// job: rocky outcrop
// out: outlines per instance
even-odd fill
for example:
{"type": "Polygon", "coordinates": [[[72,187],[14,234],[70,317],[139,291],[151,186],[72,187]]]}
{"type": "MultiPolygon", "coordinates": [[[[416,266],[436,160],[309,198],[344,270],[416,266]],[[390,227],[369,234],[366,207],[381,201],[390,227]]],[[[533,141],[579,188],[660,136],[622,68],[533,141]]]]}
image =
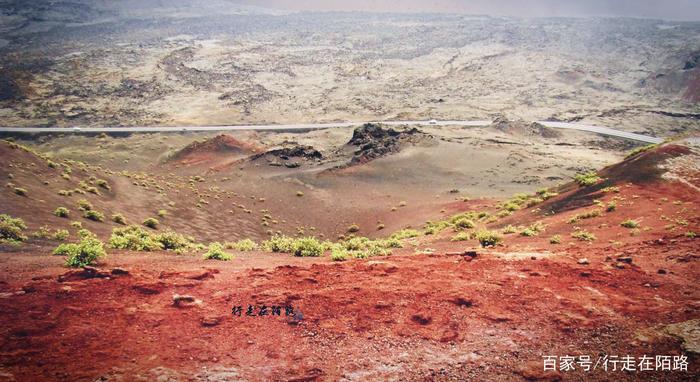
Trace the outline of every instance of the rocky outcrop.
{"type": "Polygon", "coordinates": [[[384,128],[377,124],[368,123],[354,130],[352,138],[348,141],[347,145],[359,147],[354,151],[350,164],[358,164],[365,163],[384,156],[398,152],[407,145],[417,144],[425,141],[432,140],[432,136],[421,131],[416,128],[404,130],[396,130],[392,128],[384,128]]]}

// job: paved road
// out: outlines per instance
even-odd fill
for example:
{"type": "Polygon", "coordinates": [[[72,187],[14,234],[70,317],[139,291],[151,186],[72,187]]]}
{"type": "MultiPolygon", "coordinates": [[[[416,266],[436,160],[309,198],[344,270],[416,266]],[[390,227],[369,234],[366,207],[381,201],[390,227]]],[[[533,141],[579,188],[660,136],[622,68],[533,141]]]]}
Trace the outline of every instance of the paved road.
{"type": "MultiPolygon", "coordinates": [[[[33,128],[29,127],[0,127],[0,132],[43,133],[89,133],[112,132],[159,132],[196,131],[225,131],[248,130],[300,130],[348,127],[360,125],[367,122],[357,121],[359,122],[343,122],[308,124],[287,124],[253,125],[205,126],[187,126],[177,127],[155,126],[113,127],[76,127],[72,128],[50,127],[33,128]]],[[[539,121],[539,123],[552,128],[571,129],[591,132],[604,135],[634,140],[649,143],[661,143],[663,139],[655,137],[621,131],[605,127],[573,123],[559,122],[539,121]]],[[[415,121],[386,121],[378,122],[388,125],[421,125],[444,126],[453,125],[474,127],[490,125],[492,121],[482,120],[471,121],[463,120],[429,121],[415,121]]]]}

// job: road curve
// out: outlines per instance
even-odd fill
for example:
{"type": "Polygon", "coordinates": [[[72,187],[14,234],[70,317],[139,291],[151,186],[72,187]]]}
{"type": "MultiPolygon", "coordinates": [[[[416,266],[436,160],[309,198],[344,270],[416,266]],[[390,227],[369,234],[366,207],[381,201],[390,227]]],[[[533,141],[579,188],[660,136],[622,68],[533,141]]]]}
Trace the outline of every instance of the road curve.
{"type": "MultiPolygon", "coordinates": [[[[67,128],[59,127],[0,127],[0,133],[75,133],[144,132],[181,132],[214,131],[259,130],[303,130],[350,127],[368,123],[361,121],[355,122],[344,122],[301,124],[237,125],[209,126],[185,126],[179,127],[157,126],[109,127],[72,127],[67,128]]],[[[564,122],[538,121],[538,123],[551,128],[570,129],[591,132],[603,135],[633,140],[648,143],[659,143],[664,142],[662,138],[627,132],[599,126],[564,122]]],[[[445,126],[452,125],[473,127],[488,126],[493,122],[486,120],[450,120],[438,121],[413,120],[409,121],[371,121],[388,125],[416,125],[445,126]]]]}

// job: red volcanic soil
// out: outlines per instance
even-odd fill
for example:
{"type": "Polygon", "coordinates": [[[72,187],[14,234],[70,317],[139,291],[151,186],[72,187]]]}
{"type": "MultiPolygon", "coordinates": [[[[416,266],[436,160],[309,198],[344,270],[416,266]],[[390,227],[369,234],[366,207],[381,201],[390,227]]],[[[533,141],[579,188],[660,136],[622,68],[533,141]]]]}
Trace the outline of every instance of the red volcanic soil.
{"type": "MultiPolygon", "coordinates": [[[[539,236],[504,235],[504,243],[494,248],[482,249],[475,240],[453,242],[453,230],[406,240],[391,256],[334,263],[327,256],[311,259],[264,253],[239,253],[229,262],[204,261],[195,256],[113,251],[92,270],[66,270],[62,258],[49,255],[51,249],[40,246],[2,247],[0,266],[0,380],[35,381],[130,381],[134,380],[253,381],[357,381],[394,380],[410,381],[637,380],[688,381],[700,378],[697,355],[688,340],[669,334],[666,325],[700,319],[699,239],[685,232],[700,232],[700,196],[694,186],[635,169],[664,163],[690,153],[679,146],[663,146],[601,171],[602,181],[591,187],[563,186],[556,197],[490,224],[489,230],[507,225],[526,226],[539,221],[546,229],[539,236]],[[688,355],[688,371],[642,372],[596,371],[543,372],[542,356],[589,355],[595,362],[601,356],[688,355]],[[246,316],[246,306],[292,306],[294,315],[246,316]],[[579,241],[570,236],[578,228],[597,236],[593,242],[579,241]],[[600,208],[600,215],[570,223],[572,216],[600,208]],[[640,222],[636,231],[619,225],[628,218],[640,222]],[[549,244],[552,235],[561,235],[561,244],[549,244]],[[230,314],[235,306],[242,306],[241,317],[230,314]],[[603,207],[615,201],[614,211],[603,207]]],[[[443,207],[456,213],[484,206],[456,201],[443,207]]]]}
{"type": "Polygon", "coordinates": [[[218,159],[240,159],[249,155],[259,152],[260,148],[251,143],[243,142],[229,135],[221,134],[202,142],[195,142],[187,146],[173,155],[170,161],[187,165],[199,164],[212,161],[218,159]]]}

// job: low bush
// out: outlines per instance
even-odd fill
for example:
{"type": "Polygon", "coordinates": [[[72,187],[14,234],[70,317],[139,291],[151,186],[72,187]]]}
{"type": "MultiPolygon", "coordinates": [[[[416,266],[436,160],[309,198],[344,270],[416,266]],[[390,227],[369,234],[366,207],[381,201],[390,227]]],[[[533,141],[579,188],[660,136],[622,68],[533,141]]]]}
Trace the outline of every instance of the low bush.
{"type": "Polygon", "coordinates": [[[581,241],[595,241],[597,237],[593,234],[587,231],[583,230],[577,230],[571,234],[572,237],[577,239],[581,241]]]}
{"type": "Polygon", "coordinates": [[[18,187],[15,187],[13,190],[14,193],[20,196],[27,196],[28,191],[26,189],[18,187]]]}
{"type": "Polygon", "coordinates": [[[417,230],[409,229],[403,229],[403,230],[396,232],[390,236],[393,239],[401,240],[409,238],[417,237],[421,234],[417,230]]]}
{"type": "Polygon", "coordinates": [[[162,249],[162,244],[156,240],[151,234],[139,226],[135,225],[131,225],[123,228],[114,228],[109,240],[109,246],[116,249],[122,249],[136,251],[153,251],[162,249]]]}
{"type": "Polygon", "coordinates": [[[347,260],[349,255],[347,250],[341,247],[337,246],[331,249],[331,260],[334,261],[343,261],[347,260]]]}
{"type": "Polygon", "coordinates": [[[107,181],[106,181],[102,179],[97,179],[95,183],[100,187],[107,190],[111,190],[111,188],[107,181]]]}
{"type": "Polygon", "coordinates": [[[85,199],[80,199],[76,202],[77,204],[79,209],[83,211],[88,211],[93,209],[93,207],[91,203],[85,199]]]}
{"type": "Polygon", "coordinates": [[[601,179],[595,171],[588,171],[590,172],[576,174],[574,179],[579,185],[584,187],[591,186],[599,182],[601,179]]]}
{"type": "Polygon", "coordinates": [[[224,251],[223,245],[217,242],[209,244],[208,251],[204,254],[203,258],[207,260],[216,260],[227,261],[232,259],[232,256],[224,251]]]}
{"type": "Polygon", "coordinates": [[[147,218],[142,224],[147,227],[153,229],[157,229],[158,224],[159,226],[159,222],[157,219],[153,218],[147,218]]]}
{"type": "Polygon", "coordinates": [[[104,214],[100,212],[93,210],[85,210],[83,216],[86,218],[93,221],[100,222],[104,221],[104,214]]]}
{"type": "Polygon", "coordinates": [[[637,221],[629,219],[628,219],[619,224],[623,227],[628,228],[634,229],[632,228],[637,228],[639,227],[639,223],[637,221]]]}
{"type": "Polygon", "coordinates": [[[65,241],[70,235],[69,231],[64,229],[57,229],[52,236],[53,241],[54,240],[61,241],[65,241]]]}
{"type": "Polygon", "coordinates": [[[126,225],[126,221],[124,216],[121,214],[116,213],[118,214],[113,214],[111,218],[113,222],[118,223],[116,224],[126,225]]]}
{"type": "Polygon", "coordinates": [[[569,221],[569,223],[572,224],[584,219],[589,219],[595,217],[599,217],[601,214],[601,210],[596,209],[594,210],[589,211],[573,216],[569,221]]]}
{"type": "Polygon", "coordinates": [[[310,237],[296,239],[293,245],[293,252],[294,256],[303,257],[317,257],[322,255],[323,251],[323,245],[319,241],[314,238],[310,237]]]}
{"type": "Polygon", "coordinates": [[[482,247],[495,246],[500,243],[503,239],[501,235],[495,232],[489,231],[480,231],[476,233],[476,239],[481,243],[482,247]]]}
{"type": "Polygon", "coordinates": [[[473,221],[463,217],[454,222],[454,226],[455,230],[471,229],[475,227],[475,223],[473,221]]]}
{"type": "Polygon", "coordinates": [[[348,227],[347,232],[351,233],[355,233],[359,231],[360,229],[360,228],[357,224],[353,224],[348,227]]]}
{"type": "Polygon", "coordinates": [[[68,218],[70,213],[70,211],[65,207],[58,207],[54,212],[55,216],[64,218],[68,218]]]}
{"type": "Polygon", "coordinates": [[[86,230],[82,230],[78,233],[81,239],[79,243],[67,243],[59,245],[53,252],[56,255],[68,256],[65,264],[70,267],[84,267],[92,264],[98,259],[105,256],[104,244],[93,234],[86,230]]]}
{"type": "Polygon", "coordinates": [[[536,236],[543,232],[544,230],[544,226],[541,222],[536,222],[531,225],[520,232],[520,236],[531,237],[536,236]]]}
{"type": "Polygon", "coordinates": [[[467,241],[473,239],[475,236],[473,232],[469,232],[463,231],[464,232],[460,232],[451,238],[450,240],[454,242],[459,241],[467,241]]]}
{"type": "Polygon", "coordinates": [[[22,232],[27,228],[23,220],[19,218],[14,218],[6,214],[0,214],[0,243],[10,243],[15,244],[23,241],[28,238],[22,232]]]}
{"type": "Polygon", "coordinates": [[[294,238],[282,235],[276,235],[271,238],[263,242],[262,246],[266,251],[284,253],[291,253],[293,250],[294,238]]]}
{"type": "Polygon", "coordinates": [[[226,243],[225,246],[228,249],[233,249],[239,251],[254,251],[258,249],[258,246],[253,240],[249,239],[243,239],[233,243],[226,243]]]}
{"type": "Polygon", "coordinates": [[[167,231],[156,235],[153,238],[156,242],[160,244],[163,249],[167,250],[184,251],[192,247],[194,243],[192,239],[184,236],[184,235],[169,230],[167,231]]]}
{"type": "Polygon", "coordinates": [[[657,144],[651,144],[644,146],[638,147],[632,150],[626,155],[625,159],[628,159],[633,157],[641,153],[645,152],[658,146],[657,144]]]}
{"type": "Polygon", "coordinates": [[[517,232],[518,228],[512,225],[508,225],[502,229],[502,233],[505,234],[511,234],[517,232]]]}
{"type": "Polygon", "coordinates": [[[555,235],[551,237],[549,241],[550,244],[560,244],[561,242],[561,236],[559,235],[555,235]]]}

